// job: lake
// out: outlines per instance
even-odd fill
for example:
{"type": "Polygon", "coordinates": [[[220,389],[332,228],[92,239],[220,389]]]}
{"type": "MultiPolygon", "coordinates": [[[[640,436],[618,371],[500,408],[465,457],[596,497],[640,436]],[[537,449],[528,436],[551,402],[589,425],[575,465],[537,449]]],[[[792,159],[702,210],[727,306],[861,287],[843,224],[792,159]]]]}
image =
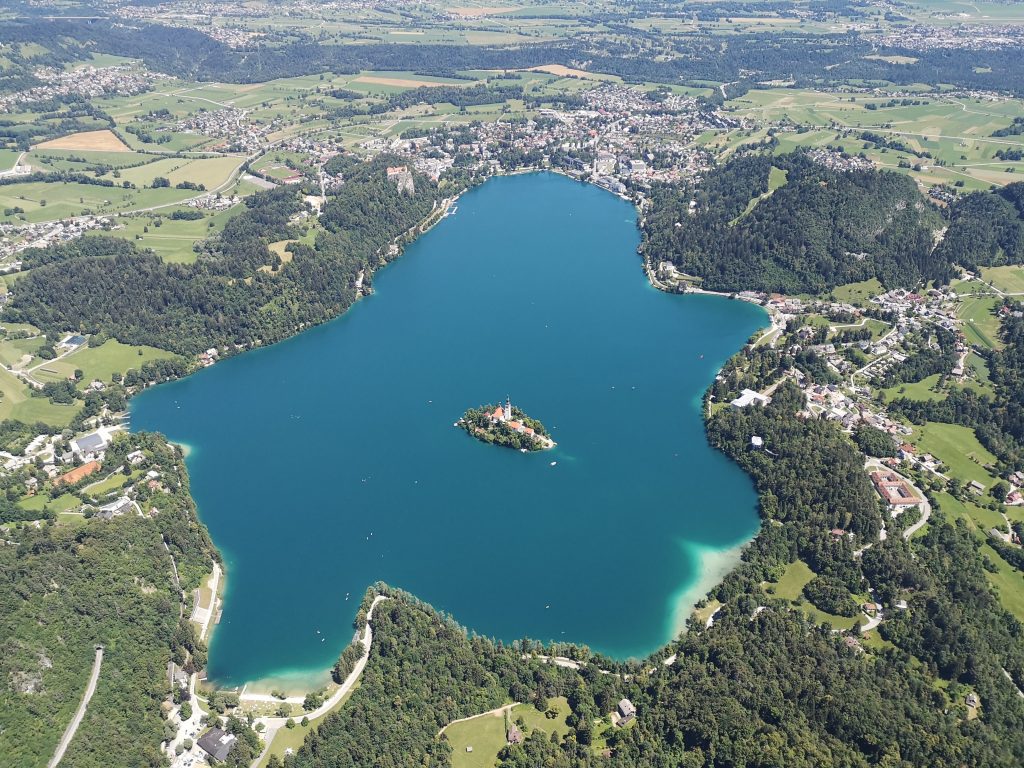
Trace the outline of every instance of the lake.
{"type": "Polygon", "coordinates": [[[494,179],[461,197],[456,210],[373,279],[375,292],[340,318],[284,342],[221,362],[186,379],[147,390],[132,401],[132,429],[159,431],[190,448],[187,462],[200,515],[225,559],[228,576],[223,615],[211,641],[208,676],[226,686],[270,678],[293,682],[320,679],[353,635],[352,621],[365,588],[379,580],[412,592],[478,633],[508,640],[574,641],[619,658],[648,655],[673,637],[692,606],[731,564],[758,527],[755,492],[746,474],[705,442],[700,399],[722,365],[767,319],[760,307],[715,296],[663,294],[649,285],[640,265],[635,211],[629,203],[595,187],[545,172],[494,179]],[[480,443],[452,425],[466,408],[506,398],[545,424],[558,444],[555,450],[526,454],[480,443]]]}

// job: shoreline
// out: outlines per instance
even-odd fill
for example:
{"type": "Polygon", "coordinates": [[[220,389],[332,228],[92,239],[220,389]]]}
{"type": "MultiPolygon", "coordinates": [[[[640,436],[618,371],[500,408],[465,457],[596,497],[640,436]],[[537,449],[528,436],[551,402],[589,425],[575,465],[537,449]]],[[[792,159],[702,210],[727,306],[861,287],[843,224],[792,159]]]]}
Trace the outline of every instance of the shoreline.
{"type": "Polygon", "coordinates": [[[656,654],[677,640],[679,636],[687,631],[687,621],[694,612],[695,605],[722,581],[741,561],[743,552],[758,534],[762,525],[758,516],[758,524],[751,536],[747,537],[740,543],[720,549],[692,542],[681,542],[681,549],[696,560],[698,575],[695,581],[672,596],[670,608],[671,638],[652,653],[656,654]]]}
{"type": "MultiPolygon", "coordinates": [[[[692,542],[681,542],[681,546],[696,562],[697,577],[694,582],[670,597],[666,619],[671,627],[670,636],[648,655],[654,655],[675,641],[681,633],[686,631],[686,623],[696,604],[738,564],[743,550],[757,535],[761,522],[758,516],[757,528],[740,543],[721,549],[692,542]]],[[[479,183],[461,189],[451,197],[445,198],[419,223],[397,236],[379,254],[380,262],[370,270],[371,276],[404,255],[405,247],[412,244],[442,221],[465,193],[497,177],[525,175],[535,173],[553,173],[589,186],[595,187],[613,196],[630,202],[639,223],[643,212],[633,199],[617,194],[587,179],[571,175],[562,169],[542,168],[522,168],[492,174],[479,183]]],[[[282,667],[265,676],[233,685],[219,684],[215,679],[203,678],[204,685],[212,689],[267,696],[275,689],[290,697],[303,696],[307,693],[334,687],[330,672],[331,666],[320,668],[282,667]]],[[[682,295],[690,293],[728,298],[739,298],[762,307],[771,319],[771,311],[757,302],[731,294],[690,287],[684,292],[675,291],[657,280],[646,257],[640,254],[643,268],[649,284],[661,292],[682,295]]],[[[218,608],[223,609],[227,577],[226,569],[221,574],[218,595],[218,608]]],[[[326,322],[330,322],[343,316],[363,298],[372,293],[372,289],[366,292],[360,290],[350,306],[326,322]]],[[[195,453],[192,445],[171,440],[180,448],[186,460],[195,453]]],[[[209,650],[216,624],[211,620],[205,638],[209,650]]],[[[308,328],[304,328],[281,341],[296,337],[308,328]]],[[[351,642],[339,647],[338,654],[342,653],[351,642]]],[[[220,548],[214,541],[214,546],[220,554],[220,548]]],[[[243,354],[252,350],[246,349],[237,354],[243,354]]],[[[707,413],[702,416],[706,425],[707,413]]]]}

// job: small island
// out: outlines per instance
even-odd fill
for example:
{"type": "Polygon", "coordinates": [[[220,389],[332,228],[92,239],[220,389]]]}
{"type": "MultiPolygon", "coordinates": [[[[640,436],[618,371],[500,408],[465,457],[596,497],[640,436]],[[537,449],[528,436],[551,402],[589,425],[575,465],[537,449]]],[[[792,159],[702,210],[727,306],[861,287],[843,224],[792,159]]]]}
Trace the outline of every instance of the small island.
{"type": "Polygon", "coordinates": [[[484,442],[516,449],[526,452],[551,449],[556,445],[541,422],[528,416],[520,409],[511,404],[508,397],[504,406],[497,404],[468,409],[455,425],[462,428],[469,434],[484,442]]]}

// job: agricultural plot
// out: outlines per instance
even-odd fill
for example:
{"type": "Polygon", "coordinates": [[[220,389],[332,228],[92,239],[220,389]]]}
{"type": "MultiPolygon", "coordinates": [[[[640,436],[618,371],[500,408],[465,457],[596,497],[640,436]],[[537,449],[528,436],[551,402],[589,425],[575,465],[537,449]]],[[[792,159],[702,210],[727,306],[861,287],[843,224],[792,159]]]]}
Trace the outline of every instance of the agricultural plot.
{"type": "Polygon", "coordinates": [[[964,321],[962,327],[968,342],[982,348],[991,349],[997,349],[1001,347],[999,339],[999,321],[994,312],[996,306],[1000,303],[999,299],[989,296],[977,296],[965,299],[958,312],[958,316],[964,321]]]}
{"type": "Polygon", "coordinates": [[[33,397],[24,383],[6,370],[0,368],[0,420],[13,419],[27,423],[42,422],[55,427],[63,427],[70,423],[81,408],[81,403],[70,405],[51,404],[46,397],[33,397]]]}
{"type": "Polygon", "coordinates": [[[973,430],[960,425],[932,422],[919,427],[915,426],[913,440],[920,453],[930,453],[950,469],[948,475],[961,479],[965,483],[972,481],[980,482],[987,490],[995,483],[995,477],[984,467],[996,464],[996,457],[979,442],[973,430]]]}
{"type": "Polygon", "coordinates": [[[1012,294],[1024,294],[1024,266],[1002,266],[998,267],[982,268],[982,280],[1002,292],[1012,294]]]}
{"type": "Polygon", "coordinates": [[[146,362],[159,359],[169,359],[175,357],[172,353],[151,347],[141,346],[137,347],[125,345],[112,339],[97,347],[86,347],[58,360],[49,361],[32,373],[33,377],[41,381],[60,381],[74,376],[76,370],[81,370],[83,374],[81,382],[82,387],[94,380],[109,382],[114,373],[124,374],[130,369],[138,369],[146,362]]]}
{"type": "Polygon", "coordinates": [[[119,218],[117,222],[120,228],[107,234],[133,240],[139,248],[148,248],[154,251],[165,261],[171,263],[192,263],[198,258],[192,246],[197,242],[219,234],[225,225],[239,210],[237,206],[232,209],[206,214],[200,219],[173,219],[169,216],[176,210],[195,210],[182,207],[172,208],[153,213],[137,214],[119,218]]]}
{"type": "Polygon", "coordinates": [[[110,130],[95,131],[81,132],[44,142],[36,146],[40,149],[56,149],[113,152],[126,152],[131,150],[110,130]]]}

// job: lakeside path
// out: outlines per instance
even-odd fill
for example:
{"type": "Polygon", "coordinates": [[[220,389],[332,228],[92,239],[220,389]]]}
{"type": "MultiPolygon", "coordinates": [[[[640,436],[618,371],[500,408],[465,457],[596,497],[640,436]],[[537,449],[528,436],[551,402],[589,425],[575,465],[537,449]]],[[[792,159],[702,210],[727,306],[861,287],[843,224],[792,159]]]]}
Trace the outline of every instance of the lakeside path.
{"type": "Polygon", "coordinates": [[[104,650],[102,646],[97,646],[90,677],[85,692],[72,720],[65,731],[51,759],[48,764],[48,768],[54,768],[59,764],[84,717],[87,706],[95,691],[102,664],[104,650]]]}
{"type": "MultiPolygon", "coordinates": [[[[357,683],[368,661],[373,639],[372,620],[374,611],[378,604],[391,598],[377,594],[372,602],[367,614],[363,633],[359,640],[363,647],[363,652],[350,673],[335,692],[317,709],[304,715],[311,722],[322,717],[335,708],[357,683]]],[[[263,752],[252,762],[252,768],[259,765],[269,750],[279,729],[286,726],[287,721],[294,718],[268,717],[257,717],[254,722],[265,725],[265,738],[263,752]]],[[[264,701],[268,699],[277,702],[283,701],[258,694],[246,694],[244,700],[264,701]]],[[[299,698],[298,703],[303,701],[299,698]]]]}

